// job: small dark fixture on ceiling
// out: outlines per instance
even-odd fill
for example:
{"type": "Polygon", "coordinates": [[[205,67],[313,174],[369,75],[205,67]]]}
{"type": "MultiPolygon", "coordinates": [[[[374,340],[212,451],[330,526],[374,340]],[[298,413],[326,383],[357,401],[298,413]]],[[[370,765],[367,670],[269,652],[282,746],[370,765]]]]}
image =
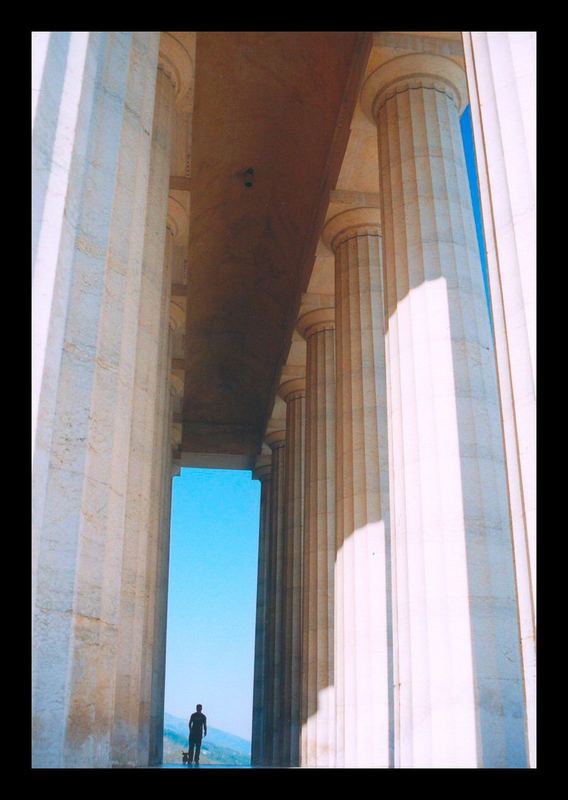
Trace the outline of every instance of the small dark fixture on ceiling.
{"type": "Polygon", "coordinates": [[[251,188],[253,184],[254,174],[254,168],[250,167],[245,170],[244,177],[244,184],[246,188],[251,188]]]}

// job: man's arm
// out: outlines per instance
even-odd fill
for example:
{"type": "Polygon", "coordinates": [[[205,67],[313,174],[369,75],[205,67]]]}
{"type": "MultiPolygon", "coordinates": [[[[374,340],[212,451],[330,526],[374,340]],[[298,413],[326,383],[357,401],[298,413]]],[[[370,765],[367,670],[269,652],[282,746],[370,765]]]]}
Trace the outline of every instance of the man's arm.
{"type": "Polygon", "coordinates": [[[204,734],[202,735],[206,736],[207,734],[207,723],[205,715],[204,718],[204,734]]]}

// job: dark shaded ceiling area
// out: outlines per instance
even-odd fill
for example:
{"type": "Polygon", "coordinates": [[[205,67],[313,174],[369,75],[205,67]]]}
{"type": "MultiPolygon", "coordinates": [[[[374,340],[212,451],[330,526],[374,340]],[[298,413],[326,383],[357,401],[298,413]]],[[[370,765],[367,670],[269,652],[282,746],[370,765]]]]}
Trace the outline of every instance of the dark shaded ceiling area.
{"type": "Polygon", "coordinates": [[[192,149],[191,204],[187,296],[185,386],[181,451],[196,453],[231,453],[253,457],[260,449],[262,437],[292,335],[302,292],[306,289],[328,200],[341,166],[358,89],[370,47],[370,35],[353,32],[197,32],[192,149]],[[254,169],[253,186],[245,187],[245,170],[254,169]]]}

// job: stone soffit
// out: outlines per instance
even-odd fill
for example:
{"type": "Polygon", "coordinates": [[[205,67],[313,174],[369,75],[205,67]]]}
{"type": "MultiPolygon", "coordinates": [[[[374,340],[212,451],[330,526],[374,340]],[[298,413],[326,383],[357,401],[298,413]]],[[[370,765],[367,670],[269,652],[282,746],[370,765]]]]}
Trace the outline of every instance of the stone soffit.
{"type": "Polygon", "coordinates": [[[379,206],[379,180],[376,128],[360,107],[359,94],[365,79],[385,61],[398,56],[419,52],[440,54],[464,66],[460,32],[426,32],[404,31],[361,34],[317,33],[197,33],[191,164],[191,203],[189,239],[182,452],[231,453],[252,461],[262,447],[263,435],[285,425],[285,404],[277,395],[279,384],[305,366],[305,343],[294,328],[303,297],[319,295],[334,300],[334,256],[318,235],[328,219],[348,209],[379,206]],[[244,169],[255,168],[253,188],[244,189],[244,169]]]}
{"type": "Polygon", "coordinates": [[[190,204],[185,341],[185,385],[183,402],[181,454],[202,452],[256,455],[261,446],[287,354],[306,349],[303,341],[292,342],[300,298],[311,272],[330,189],[335,186],[346,145],[353,108],[370,47],[371,34],[331,32],[197,32],[194,101],[192,118],[190,204]],[[255,170],[252,188],[244,187],[244,172],[249,166],[255,170]]]}

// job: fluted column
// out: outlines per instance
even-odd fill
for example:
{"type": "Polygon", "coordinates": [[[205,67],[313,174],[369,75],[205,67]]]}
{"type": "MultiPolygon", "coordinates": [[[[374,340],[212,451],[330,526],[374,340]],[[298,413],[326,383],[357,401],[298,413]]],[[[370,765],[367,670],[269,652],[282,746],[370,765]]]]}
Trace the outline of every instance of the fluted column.
{"type": "Polygon", "coordinates": [[[157,537],[155,556],[156,566],[153,593],[155,597],[153,616],[149,616],[145,648],[149,654],[150,714],[149,764],[162,763],[166,651],[167,601],[168,590],[172,477],[172,462],[171,431],[174,399],[169,366],[172,362],[172,350],[175,321],[171,317],[171,288],[173,269],[172,259],[174,234],[170,226],[166,222],[164,268],[160,327],[162,331],[161,348],[158,361],[159,365],[157,415],[157,438],[154,465],[156,493],[154,505],[158,512],[156,521],[157,537]]]}
{"type": "Polygon", "coordinates": [[[154,102],[159,34],[146,32],[76,33],[55,32],[34,34],[39,45],[33,140],[34,195],[33,372],[34,452],[33,475],[33,765],[39,767],[109,767],[116,667],[119,656],[119,613],[122,575],[126,482],[134,388],[133,370],[140,319],[141,276],[150,160],[150,135],[154,102]]]}
{"type": "Polygon", "coordinates": [[[334,668],[334,601],[335,532],[335,308],[317,308],[302,315],[298,322],[298,328],[307,341],[306,387],[305,490],[302,603],[302,711],[301,766],[335,766],[335,712],[333,698],[334,668]]]}
{"type": "Polygon", "coordinates": [[[282,429],[270,433],[264,438],[272,452],[272,475],[270,493],[270,529],[269,536],[267,605],[268,611],[266,658],[266,727],[263,738],[264,746],[264,763],[268,766],[274,766],[279,762],[283,732],[283,709],[282,702],[283,680],[283,667],[282,656],[283,650],[285,598],[284,591],[284,582],[285,492],[286,468],[286,430],[282,429]]]}
{"type": "Polygon", "coordinates": [[[467,97],[462,69],[448,58],[423,54],[402,56],[385,63],[367,79],[362,91],[362,105],[377,122],[386,303],[391,515],[395,579],[395,640],[398,723],[397,767],[526,767],[525,720],[515,586],[494,357],[458,116],[467,97]]]}
{"type": "Polygon", "coordinates": [[[121,605],[120,610],[120,656],[117,673],[113,738],[113,764],[118,765],[149,764],[153,672],[160,555],[160,530],[162,491],[165,400],[168,392],[169,368],[167,345],[171,278],[166,251],[170,153],[176,91],[176,86],[160,58],[157,76],[153,123],[148,202],[143,257],[140,317],[135,365],[135,389],[131,422],[131,445],[129,458],[121,605]]]}
{"type": "Polygon", "coordinates": [[[500,397],[502,413],[518,594],[531,766],[536,766],[536,173],[536,32],[464,32],[463,37],[484,229],[500,397]]]}
{"type": "Polygon", "coordinates": [[[283,766],[299,766],[299,754],[301,686],[301,597],[303,549],[305,420],[305,378],[287,380],[279,389],[279,394],[286,404],[286,472],[285,495],[285,543],[284,547],[285,569],[285,618],[283,646],[283,702],[284,706],[281,762],[283,766]]]}
{"type": "MultiPolygon", "coordinates": [[[[164,471],[162,483],[161,517],[160,522],[156,579],[156,587],[155,626],[153,648],[153,665],[151,695],[150,720],[149,764],[154,766],[163,762],[164,705],[165,693],[167,622],[171,516],[171,506],[173,486],[173,478],[179,474],[179,467],[174,467],[172,462],[170,436],[170,426],[168,426],[167,439],[164,444],[165,452],[163,461],[164,471]]],[[[170,411],[165,415],[167,420],[171,422],[171,410],[173,403],[170,396],[170,411]]]]}
{"type": "Polygon", "coordinates": [[[336,255],[336,497],[335,634],[335,696],[337,720],[336,741],[336,765],[350,767],[388,767],[392,760],[392,676],[391,659],[389,516],[383,297],[378,210],[373,207],[348,210],[331,219],[324,229],[323,238],[336,255]]]}
{"type": "Polygon", "coordinates": [[[267,630],[269,622],[268,610],[268,582],[271,486],[272,466],[270,462],[264,463],[258,461],[253,472],[253,479],[260,480],[261,484],[259,540],[256,616],[253,697],[253,712],[251,754],[251,762],[253,766],[265,765],[264,738],[266,726],[266,704],[268,679],[267,670],[267,630]]]}

